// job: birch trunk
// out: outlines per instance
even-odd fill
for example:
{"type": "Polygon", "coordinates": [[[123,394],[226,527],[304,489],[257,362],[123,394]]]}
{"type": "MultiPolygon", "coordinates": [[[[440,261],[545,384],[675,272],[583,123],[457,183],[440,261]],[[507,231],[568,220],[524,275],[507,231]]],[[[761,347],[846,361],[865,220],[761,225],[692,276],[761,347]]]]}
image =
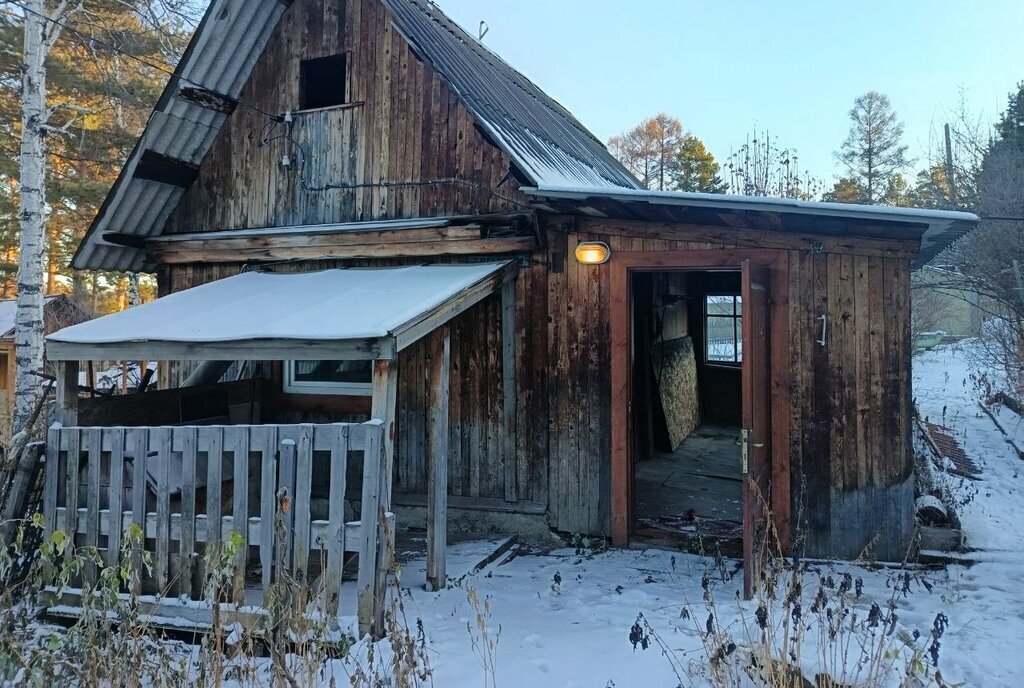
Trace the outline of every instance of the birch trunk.
{"type": "Polygon", "coordinates": [[[15,332],[16,360],[15,405],[12,434],[25,428],[42,388],[42,379],[33,373],[43,372],[43,283],[45,244],[45,126],[48,119],[46,109],[46,74],[45,70],[46,44],[45,6],[43,0],[26,0],[24,50],[22,89],[23,108],[20,183],[20,227],[21,231],[15,332]]]}

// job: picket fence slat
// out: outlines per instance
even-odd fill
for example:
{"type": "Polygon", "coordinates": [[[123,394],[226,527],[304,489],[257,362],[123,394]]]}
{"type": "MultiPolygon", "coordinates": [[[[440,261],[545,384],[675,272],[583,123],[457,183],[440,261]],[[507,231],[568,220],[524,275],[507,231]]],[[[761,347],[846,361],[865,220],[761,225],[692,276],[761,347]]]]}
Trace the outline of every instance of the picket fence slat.
{"type": "MultiPolygon", "coordinates": [[[[221,551],[224,540],[237,531],[243,544],[235,554],[230,590],[216,591],[219,600],[226,593],[234,603],[244,603],[249,548],[257,548],[264,599],[279,575],[274,562],[283,562],[297,581],[310,583],[312,550],[321,553],[323,566],[316,591],[328,613],[339,614],[346,552],[359,554],[359,569],[356,589],[361,628],[369,628],[381,614],[380,567],[388,565],[391,545],[386,535],[393,523],[385,493],[383,425],[377,420],[364,424],[99,428],[55,427],[48,432],[43,494],[44,521],[48,534],[61,527],[80,543],[101,550],[105,566],[117,565],[128,524],[135,524],[142,541],[133,546],[132,563],[137,572],[138,592],[157,592],[200,600],[206,593],[196,564],[221,551]],[[360,521],[346,521],[346,473],[351,453],[364,451],[363,507],[360,521]],[[284,528],[275,530],[275,519],[282,516],[284,528]],[[143,564],[144,555],[152,562],[151,574],[143,564]],[[287,504],[278,504],[278,494],[287,494],[287,504]],[[326,510],[314,512],[314,504],[326,503],[326,510]]],[[[86,569],[81,580],[92,580],[97,572],[86,569]]]]}

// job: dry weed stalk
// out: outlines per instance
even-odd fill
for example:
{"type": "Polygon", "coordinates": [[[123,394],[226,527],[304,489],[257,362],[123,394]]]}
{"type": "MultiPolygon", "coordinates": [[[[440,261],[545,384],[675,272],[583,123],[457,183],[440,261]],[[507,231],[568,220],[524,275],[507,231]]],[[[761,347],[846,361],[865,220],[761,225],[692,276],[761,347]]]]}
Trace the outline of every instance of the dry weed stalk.
{"type": "MultiPolygon", "coordinates": [[[[781,555],[782,546],[769,514],[767,532],[757,552],[756,570],[758,577],[754,600],[743,602],[736,591],[737,619],[724,626],[715,589],[732,578],[721,556],[706,559],[701,581],[702,600],[695,604],[688,599],[682,584],[681,630],[700,639],[700,650],[691,656],[672,647],[642,614],[638,615],[628,638],[635,648],[657,647],[667,660],[680,685],[737,688],[751,685],[768,688],[828,688],[902,686],[925,686],[937,678],[940,641],[949,621],[940,613],[927,634],[908,630],[899,623],[898,600],[911,594],[916,586],[931,591],[932,585],[922,573],[910,571],[906,564],[892,571],[887,582],[889,593],[886,600],[873,601],[865,594],[863,578],[855,575],[856,567],[869,564],[867,550],[844,571],[835,574],[830,569],[781,555]]],[[[672,557],[672,569],[675,576],[676,558],[672,557]]],[[[767,514],[769,506],[761,500],[767,514]]]]}

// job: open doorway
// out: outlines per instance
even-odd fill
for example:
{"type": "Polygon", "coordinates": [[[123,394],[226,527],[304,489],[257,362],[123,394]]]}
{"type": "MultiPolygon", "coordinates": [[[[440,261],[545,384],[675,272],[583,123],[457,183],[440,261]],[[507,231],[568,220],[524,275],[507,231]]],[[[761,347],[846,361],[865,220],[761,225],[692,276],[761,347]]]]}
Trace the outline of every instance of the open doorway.
{"type": "Polygon", "coordinates": [[[632,300],[632,402],[631,437],[635,534],[683,546],[713,537],[724,552],[739,553],[743,543],[743,478],[741,464],[743,298],[741,271],[723,270],[635,272],[630,275],[632,300]]]}

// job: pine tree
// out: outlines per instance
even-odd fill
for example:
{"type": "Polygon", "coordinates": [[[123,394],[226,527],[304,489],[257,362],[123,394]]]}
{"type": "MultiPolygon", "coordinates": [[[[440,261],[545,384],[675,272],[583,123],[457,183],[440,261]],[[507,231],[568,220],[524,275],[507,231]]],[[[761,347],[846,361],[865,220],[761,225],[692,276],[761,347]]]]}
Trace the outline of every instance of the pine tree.
{"type": "Polygon", "coordinates": [[[1018,84],[1018,90],[1008,96],[1008,107],[1001,115],[995,126],[996,131],[999,141],[1005,142],[1019,150],[1024,150],[1024,80],[1018,84]]]}
{"type": "Polygon", "coordinates": [[[677,155],[677,169],[673,184],[674,189],[689,192],[726,193],[727,186],[720,176],[721,167],[699,138],[692,135],[685,135],[677,155]]]}
{"type": "Polygon", "coordinates": [[[882,201],[892,175],[909,165],[906,145],[902,144],[903,124],[899,121],[888,97],[875,91],[870,91],[856,99],[849,115],[851,122],[850,131],[840,150],[836,154],[837,159],[847,167],[850,176],[864,189],[866,202],[872,204],[882,201]]]}
{"type": "Polygon", "coordinates": [[[866,203],[866,191],[855,179],[848,177],[842,177],[834,183],[833,188],[822,195],[822,200],[826,202],[838,203],[861,204],[866,203]]]}

